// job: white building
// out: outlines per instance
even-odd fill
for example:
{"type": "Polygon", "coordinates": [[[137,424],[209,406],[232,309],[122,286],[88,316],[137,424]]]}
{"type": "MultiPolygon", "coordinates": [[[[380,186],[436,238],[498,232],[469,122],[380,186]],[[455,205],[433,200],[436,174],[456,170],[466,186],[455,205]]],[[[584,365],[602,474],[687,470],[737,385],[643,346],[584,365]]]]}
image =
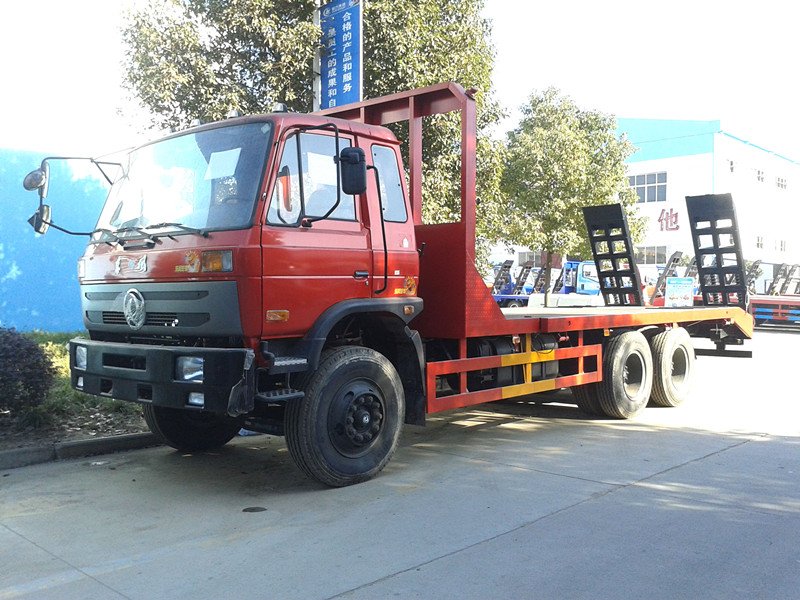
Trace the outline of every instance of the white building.
{"type": "Polygon", "coordinates": [[[640,199],[639,210],[649,220],[644,242],[635,249],[643,275],[663,264],[676,249],[693,256],[690,230],[686,212],[685,197],[716,193],[731,193],[736,207],[743,257],[749,261],[760,260],[765,263],[763,280],[772,280],[772,265],[800,263],[800,236],[798,230],[800,211],[800,164],[722,130],[719,121],[685,121],[620,118],[618,122],[618,131],[625,134],[638,150],[628,161],[629,182],[636,190],[640,199]]]}

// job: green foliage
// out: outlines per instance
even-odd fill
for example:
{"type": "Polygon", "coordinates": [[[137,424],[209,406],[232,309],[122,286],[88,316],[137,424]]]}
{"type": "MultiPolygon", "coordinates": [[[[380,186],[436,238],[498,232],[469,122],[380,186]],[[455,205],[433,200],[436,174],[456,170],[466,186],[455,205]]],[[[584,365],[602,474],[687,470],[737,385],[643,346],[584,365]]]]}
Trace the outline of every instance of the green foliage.
{"type": "Polygon", "coordinates": [[[17,409],[39,406],[44,400],[53,378],[53,369],[47,357],[37,343],[13,329],[0,328],[0,408],[17,409]]]}
{"type": "Polygon", "coordinates": [[[514,242],[551,253],[590,256],[581,207],[620,202],[628,209],[628,217],[634,239],[640,235],[644,223],[633,213],[637,195],[627,185],[624,160],[635,150],[627,140],[615,138],[615,119],[600,112],[581,110],[570,98],[551,88],[542,93],[532,94],[527,105],[523,107],[523,118],[518,128],[509,134],[507,164],[501,186],[509,198],[509,207],[516,216],[510,234],[514,242]]]}
{"type": "MultiPolygon", "coordinates": [[[[87,419],[89,415],[100,413],[107,415],[119,414],[124,415],[138,415],[142,410],[135,404],[86,394],[73,389],[70,384],[69,355],[66,342],[80,334],[54,333],[35,331],[22,335],[16,334],[35,346],[47,362],[50,376],[45,380],[48,384],[39,403],[18,403],[13,405],[5,404],[14,416],[17,426],[39,428],[57,425],[75,418],[87,419]]],[[[0,339],[3,339],[4,330],[0,330],[0,339]]],[[[0,389],[2,389],[2,378],[0,374],[0,389]]]]}
{"type": "MultiPolygon", "coordinates": [[[[185,127],[194,119],[217,120],[234,108],[246,113],[268,112],[275,101],[285,102],[290,110],[306,113],[312,109],[312,67],[315,50],[321,39],[322,30],[312,25],[314,0],[151,0],[129,14],[123,33],[128,88],[152,114],[154,123],[176,129],[185,127]]],[[[477,95],[479,130],[483,130],[497,122],[502,113],[490,93],[494,56],[490,23],[481,16],[484,0],[371,0],[364,3],[364,95],[367,99],[451,80],[483,91],[477,95]]],[[[460,214],[460,124],[454,114],[425,118],[423,186],[424,222],[456,221],[460,214]]],[[[478,145],[478,196],[481,201],[477,227],[479,237],[487,242],[499,239],[504,221],[498,218],[503,196],[499,189],[501,144],[481,136],[478,145]]],[[[401,141],[407,140],[407,127],[391,127],[401,141]]]]}

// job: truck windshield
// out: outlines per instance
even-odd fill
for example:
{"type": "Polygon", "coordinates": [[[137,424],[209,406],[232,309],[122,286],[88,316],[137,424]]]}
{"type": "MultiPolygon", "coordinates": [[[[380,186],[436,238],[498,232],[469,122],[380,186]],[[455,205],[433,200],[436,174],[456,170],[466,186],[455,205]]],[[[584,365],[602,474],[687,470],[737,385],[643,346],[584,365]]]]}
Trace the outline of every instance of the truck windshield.
{"type": "Polygon", "coordinates": [[[126,158],[123,175],[113,183],[93,236],[94,242],[158,235],[245,228],[251,225],[272,129],[268,121],[238,125],[224,126],[170,138],[135,149],[126,158]]]}

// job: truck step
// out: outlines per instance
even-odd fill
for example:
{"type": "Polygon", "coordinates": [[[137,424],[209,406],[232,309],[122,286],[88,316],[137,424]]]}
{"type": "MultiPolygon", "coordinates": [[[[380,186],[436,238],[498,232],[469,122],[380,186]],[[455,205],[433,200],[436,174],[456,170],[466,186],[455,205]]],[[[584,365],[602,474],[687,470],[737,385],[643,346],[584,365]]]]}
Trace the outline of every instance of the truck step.
{"type": "Polygon", "coordinates": [[[277,403],[304,398],[304,392],[300,390],[289,388],[283,389],[273,390],[266,392],[261,392],[256,394],[255,399],[260,402],[269,403],[277,403]]]}
{"type": "Polygon", "coordinates": [[[279,356],[275,357],[274,364],[276,366],[303,366],[307,365],[307,360],[306,358],[286,356],[279,356]]]}
{"type": "Polygon", "coordinates": [[[272,365],[269,370],[270,374],[279,374],[301,372],[307,370],[308,366],[308,362],[306,358],[289,356],[275,356],[272,365]]]}

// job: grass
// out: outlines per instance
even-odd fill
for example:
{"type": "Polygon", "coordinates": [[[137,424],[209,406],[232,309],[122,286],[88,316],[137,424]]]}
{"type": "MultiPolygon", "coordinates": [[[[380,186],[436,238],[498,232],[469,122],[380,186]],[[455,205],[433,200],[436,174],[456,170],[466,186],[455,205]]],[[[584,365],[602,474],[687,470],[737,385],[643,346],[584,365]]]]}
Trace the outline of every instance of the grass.
{"type": "Polygon", "coordinates": [[[70,385],[69,355],[67,343],[72,338],[81,336],[88,337],[85,332],[63,333],[55,333],[39,331],[24,333],[42,348],[53,367],[53,383],[43,403],[37,406],[30,406],[19,410],[16,416],[17,424],[21,427],[43,428],[72,421],[84,421],[99,413],[106,415],[135,416],[140,414],[142,408],[134,403],[118,401],[109,398],[90,395],[74,390],[70,385]]]}

